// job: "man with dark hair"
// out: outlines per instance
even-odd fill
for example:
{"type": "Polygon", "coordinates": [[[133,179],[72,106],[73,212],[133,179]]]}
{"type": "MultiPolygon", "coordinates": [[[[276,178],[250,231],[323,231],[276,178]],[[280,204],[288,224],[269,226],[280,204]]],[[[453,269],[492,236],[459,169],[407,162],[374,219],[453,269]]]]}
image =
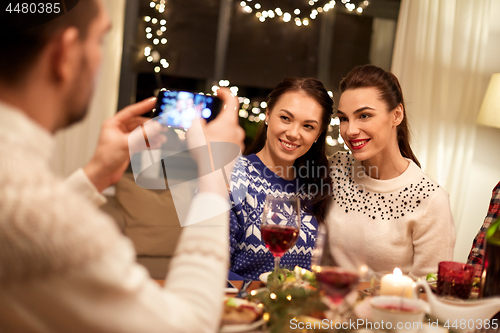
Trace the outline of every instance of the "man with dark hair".
{"type": "Polygon", "coordinates": [[[35,3],[36,13],[30,13],[28,7],[23,14],[22,6],[16,9],[16,3],[11,4],[10,10],[6,10],[3,5],[0,12],[0,79],[11,84],[22,84],[27,73],[40,55],[42,50],[56,32],[71,26],[77,28],[80,40],[84,40],[87,36],[90,23],[99,13],[99,7],[96,0],[67,0],[62,2],[57,2],[58,6],[53,7],[55,2],[47,2],[41,7],[37,5],[42,1],[23,1],[23,3],[35,3]],[[72,10],[77,4],[77,8],[72,10]]]}
{"type": "MultiPolygon", "coordinates": [[[[154,140],[148,134],[159,132],[160,124],[139,117],[153,107],[154,99],[146,100],[128,107],[106,121],[101,132],[96,153],[87,166],[63,182],[49,170],[48,160],[54,145],[53,133],[84,117],[92,93],[94,77],[101,60],[101,42],[110,24],[100,0],[60,1],[62,13],[58,18],[33,16],[30,32],[22,29],[26,26],[13,24],[10,35],[4,31],[1,35],[0,100],[0,248],[0,332],[213,332],[218,328],[228,263],[228,195],[222,174],[212,173],[199,178],[200,187],[187,218],[189,226],[185,228],[170,266],[170,272],[164,289],[150,279],[145,269],[135,262],[135,253],[130,241],[121,235],[111,219],[95,206],[102,198],[98,192],[116,181],[122,176],[129,159],[129,134],[142,123],[147,130],[150,147],[161,144],[162,138],[154,140]],[[20,55],[12,69],[3,61],[16,58],[10,51],[28,50],[30,46],[17,45],[12,36],[30,36],[39,42],[29,54],[20,55]]],[[[244,134],[237,121],[237,100],[222,88],[219,94],[226,107],[210,125],[199,122],[207,142],[227,142],[241,146],[244,134]]],[[[196,147],[204,143],[201,132],[191,132],[190,140],[196,147]]]]}

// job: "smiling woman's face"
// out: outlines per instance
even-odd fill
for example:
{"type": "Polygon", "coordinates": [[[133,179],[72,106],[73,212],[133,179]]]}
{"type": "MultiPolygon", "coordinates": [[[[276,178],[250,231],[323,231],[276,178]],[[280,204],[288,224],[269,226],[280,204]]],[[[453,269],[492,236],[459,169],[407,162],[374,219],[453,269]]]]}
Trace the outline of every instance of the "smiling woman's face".
{"type": "Polygon", "coordinates": [[[266,115],[266,121],[268,122],[267,139],[262,152],[269,160],[273,166],[292,166],[296,159],[304,155],[311,147],[320,135],[322,112],[322,107],[311,97],[302,91],[284,93],[279,99],[272,110],[268,111],[266,115]]]}
{"type": "Polygon", "coordinates": [[[340,134],[351,151],[355,159],[361,161],[368,160],[377,155],[382,157],[394,151],[393,145],[397,145],[397,127],[401,121],[402,110],[400,113],[398,107],[393,110],[388,110],[386,103],[379,98],[379,91],[375,88],[362,88],[352,89],[344,91],[340,97],[338,109],[338,115],[340,122],[340,134]]]}

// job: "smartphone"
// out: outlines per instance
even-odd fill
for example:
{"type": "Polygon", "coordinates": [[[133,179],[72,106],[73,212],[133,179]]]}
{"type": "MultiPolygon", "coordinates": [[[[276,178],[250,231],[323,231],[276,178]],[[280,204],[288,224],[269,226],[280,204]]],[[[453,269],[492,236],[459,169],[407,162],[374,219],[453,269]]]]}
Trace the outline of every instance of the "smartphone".
{"type": "Polygon", "coordinates": [[[156,107],[157,119],[162,125],[186,130],[190,128],[192,121],[196,118],[203,118],[208,122],[214,119],[220,112],[222,105],[221,100],[214,96],[194,93],[187,91],[161,89],[158,94],[156,107]]]}
{"type": "Polygon", "coordinates": [[[238,293],[239,289],[234,286],[228,279],[227,281],[227,285],[225,289],[225,292],[228,293],[238,293]]]}

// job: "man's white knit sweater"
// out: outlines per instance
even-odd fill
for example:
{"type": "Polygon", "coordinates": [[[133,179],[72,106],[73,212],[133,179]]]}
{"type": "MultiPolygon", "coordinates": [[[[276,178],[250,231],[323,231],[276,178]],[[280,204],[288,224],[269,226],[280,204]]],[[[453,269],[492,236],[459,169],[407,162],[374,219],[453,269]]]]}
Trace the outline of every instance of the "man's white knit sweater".
{"type": "MultiPolygon", "coordinates": [[[[54,144],[52,136],[18,110],[0,102],[0,332],[180,332],[212,332],[217,330],[221,313],[223,292],[228,265],[228,214],[224,213],[214,218],[186,227],[182,235],[164,289],[151,280],[143,267],[135,263],[135,253],[131,242],[120,234],[113,221],[95,206],[103,199],[80,169],[65,182],[49,171],[48,162],[54,144]]],[[[198,219],[203,212],[229,210],[227,200],[216,194],[200,193],[193,202],[190,213],[191,218],[198,219]]]]}

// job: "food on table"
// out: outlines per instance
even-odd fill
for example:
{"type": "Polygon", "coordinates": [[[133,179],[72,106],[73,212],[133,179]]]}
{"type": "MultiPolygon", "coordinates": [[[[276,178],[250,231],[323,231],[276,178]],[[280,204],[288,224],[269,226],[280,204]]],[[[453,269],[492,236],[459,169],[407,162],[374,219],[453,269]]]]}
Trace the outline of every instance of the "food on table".
{"type": "MultiPolygon", "coordinates": [[[[279,270],[277,274],[279,284],[284,284],[287,286],[291,285],[300,286],[307,288],[313,286],[311,287],[316,287],[316,279],[314,274],[310,271],[306,269],[302,268],[298,266],[295,266],[294,270],[290,270],[285,268],[279,270]]],[[[268,277],[267,281],[272,281],[274,278],[275,272],[272,272],[268,277]]]]}
{"type": "MultiPolygon", "coordinates": [[[[295,281],[295,276],[294,272],[285,268],[278,270],[277,277],[278,281],[281,283],[285,282],[286,279],[294,279],[295,281]]],[[[275,278],[276,273],[274,272],[270,272],[272,273],[268,275],[268,281],[269,281],[275,278]]]]}
{"type": "Polygon", "coordinates": [[[430,273],[426,276],[426,280],[429,282],[432,282],[437,281],[438,277],[437,273],[430,273]]]}
{"type": "Polygon", "coordinates": [[[224,308],[221,325],[235,325],[248,324],[252,323],[262,317],[263,309],[256,304],[252,302],[246,300],[230,297],[225,300],[224,304],[224,308]]]}

